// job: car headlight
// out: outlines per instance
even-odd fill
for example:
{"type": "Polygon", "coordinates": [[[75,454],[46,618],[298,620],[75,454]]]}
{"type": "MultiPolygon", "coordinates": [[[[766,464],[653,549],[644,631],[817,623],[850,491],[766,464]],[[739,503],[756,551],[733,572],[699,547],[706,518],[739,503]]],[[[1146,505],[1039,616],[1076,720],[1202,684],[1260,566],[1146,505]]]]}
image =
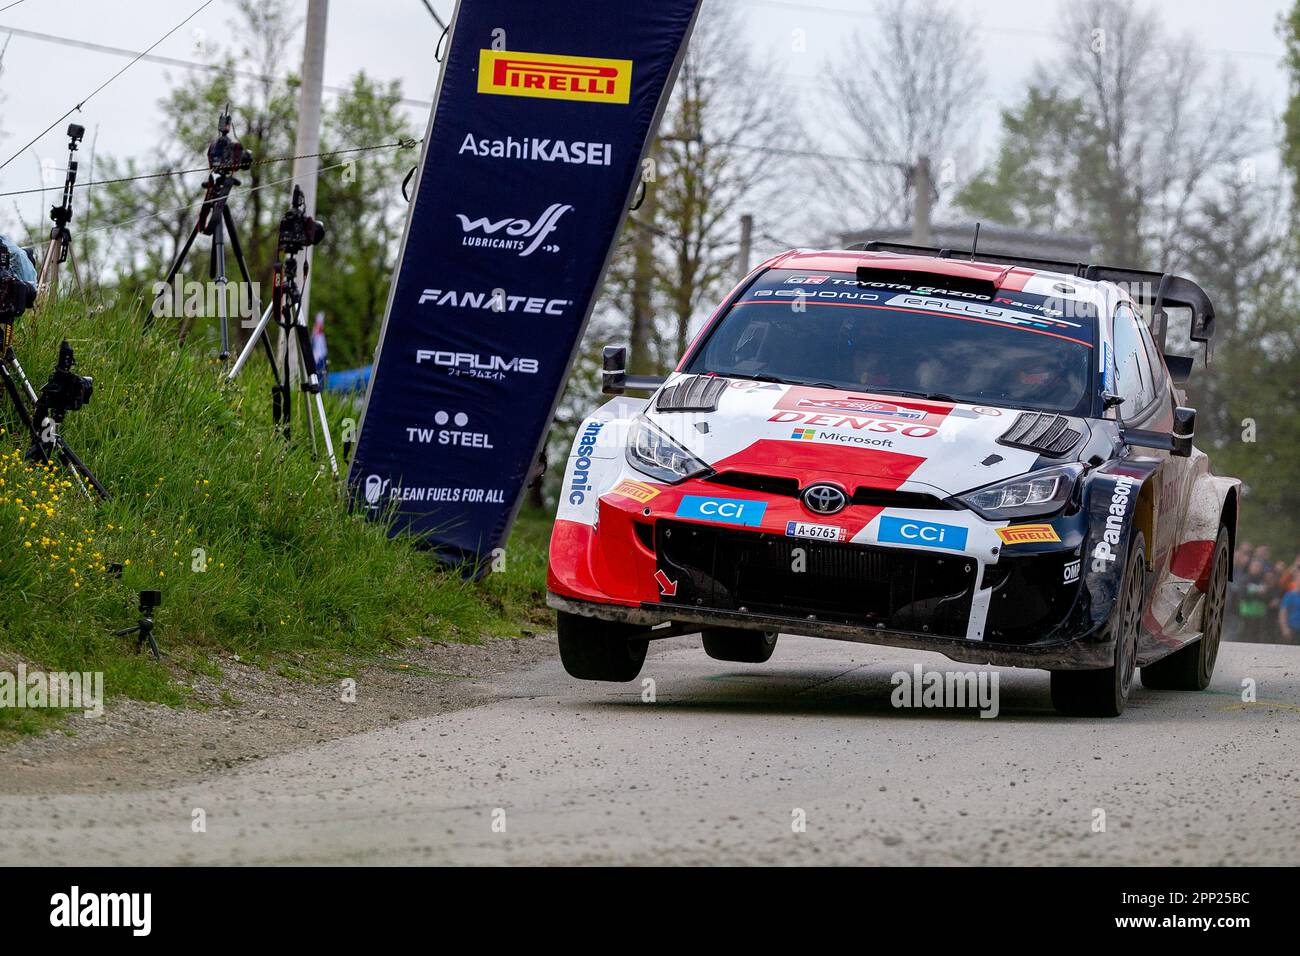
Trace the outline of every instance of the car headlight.
{"type": "Polygon", "coordinates": [[[1045,515],[1060,510],[1071,498],[1078,477],[1085,469],[1079,462],[1046,469],[1000,482],[957,496],[958,499],[982,517],[990,520],[1045,515]]]}
{"type": "Polygon", "coordinates": [[[626,453],[627,460],[634,468],[655,479],[668,483],[676,483],[708,470],[708,466],[642,417],[635,422],[629,437],[626,453]]]}

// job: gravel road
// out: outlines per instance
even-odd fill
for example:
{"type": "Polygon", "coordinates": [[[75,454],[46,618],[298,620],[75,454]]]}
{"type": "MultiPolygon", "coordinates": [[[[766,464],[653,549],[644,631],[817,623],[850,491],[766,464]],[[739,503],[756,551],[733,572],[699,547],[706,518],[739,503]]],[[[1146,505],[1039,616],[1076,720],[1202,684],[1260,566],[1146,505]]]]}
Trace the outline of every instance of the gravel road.
{"type": "Polygon", "coordinates": [[[772,661],[762,665],[726,664],[705,657],[696,637],[668,640],[654,647],[641,678],[654,679],[654,702],[643,701],[643,684],[605,685],[569,680],[553,658],[476,682],[477,705],[297,749],[189,783],[153,790],[0,796],[0,864],[306,863],[310,864],[695,863],[764,864],[1295,864],[1300,861],[1300,647],[1226,644],[1212,688],[1200,694],[1136,690],[1126,715],[1116,720],[1065,719],[1051,711],[1046,673],[1001,670],[999,715],[985,720],[972,711],[893,709],[891,675],[919,664],[934,670],[966,669],[936,655],[783,636],[772,661]],[[1258,702],[1241,702],[1245,678],[1256,681],[1258,702]]]}

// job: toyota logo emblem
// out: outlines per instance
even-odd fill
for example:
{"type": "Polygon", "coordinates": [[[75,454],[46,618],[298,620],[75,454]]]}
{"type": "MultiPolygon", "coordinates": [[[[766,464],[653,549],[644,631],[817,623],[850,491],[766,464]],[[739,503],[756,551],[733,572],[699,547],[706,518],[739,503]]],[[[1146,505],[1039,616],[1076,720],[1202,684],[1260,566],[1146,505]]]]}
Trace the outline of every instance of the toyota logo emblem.
{"type": "Polygon", "coordinates": [[[824,483],[811,485],[802,492],[802,500],[805,507],[815,513],[825,515],[835,514],[844,509],[848,503],[848,498],[843,490],[833,485],[824,483]]]}

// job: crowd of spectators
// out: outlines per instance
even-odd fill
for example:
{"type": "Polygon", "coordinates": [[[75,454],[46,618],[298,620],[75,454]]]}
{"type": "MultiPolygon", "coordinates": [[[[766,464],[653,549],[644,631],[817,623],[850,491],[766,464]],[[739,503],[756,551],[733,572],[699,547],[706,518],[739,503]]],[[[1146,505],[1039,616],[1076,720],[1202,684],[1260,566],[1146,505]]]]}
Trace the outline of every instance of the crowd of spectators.
{"type": "Polygon", "coordinates": [[[1234,579],[1229,585],[1228,608],[1224,638],[1228,640],[1261,643],[1300,644],[1300,554],[1289,561],[1274,559],[1268,545],[1255,545],[1242,541],[1236,547],[1234,579]]]}

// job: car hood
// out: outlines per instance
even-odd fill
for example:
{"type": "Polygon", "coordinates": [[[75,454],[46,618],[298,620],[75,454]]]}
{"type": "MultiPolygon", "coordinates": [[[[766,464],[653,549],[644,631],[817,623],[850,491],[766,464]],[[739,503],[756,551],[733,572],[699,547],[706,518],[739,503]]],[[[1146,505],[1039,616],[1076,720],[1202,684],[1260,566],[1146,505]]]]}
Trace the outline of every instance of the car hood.
{"type": "MultiPolygon", "coordinates": [[[[924,400],[874,393],[674,374],[646,407],[645,417],[716,471],[741,473],[739,481],[762,476],[797,479],[801,487],[815,480],[836,481],[851,491],[858,487],[917,491],[947,497],[1027,472],[1047,463],[1038,449],[1014,447],[998,441],[1024,413],[1014,409],[924,400]]],[[[1088,429],[1081,419],[1067,419],[1068,427],[1084,437],[1088,429]]],[[[1073,455],[1056,453],[1050,461],[1072,460],[1073,455]]]]}

